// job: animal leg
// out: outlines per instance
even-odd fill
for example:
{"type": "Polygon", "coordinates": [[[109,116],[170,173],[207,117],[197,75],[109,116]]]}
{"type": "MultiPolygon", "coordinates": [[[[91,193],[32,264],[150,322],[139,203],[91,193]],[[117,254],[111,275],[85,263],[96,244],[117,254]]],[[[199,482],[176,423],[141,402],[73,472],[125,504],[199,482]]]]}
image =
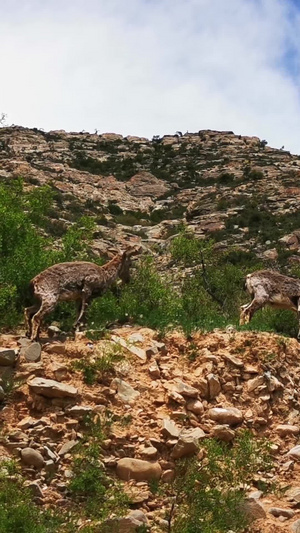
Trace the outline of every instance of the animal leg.
{"type": "Polygon", "coordinates": [[[81,321],[85,315],[87,308],[89,304],[88,299],[89,299],[91,294],[89,290],[87,289],[83,289],[82,293],[81,304],[79,309],[79,314],[74,324],[74,328],[77,330],[78,326],[79,326],[81,321]]]}
{"type": "Polygon", "coordinates": [[[253,317],[254,313],[263,307],[267,302],[267,297],[257,296],[255,296],[251,303],[241,307],[240,320],[240,325],[248,324],[251,320],[253,317]]]}
{"type": "Polygon", "coordinates": [[[300,298],[298,299],[297,312],[298,320],[299,324],[299,328],[297,336],[298,341],[300,341],[300,298]]]}
{"type": "Polygon", "coordinates": [[[41,322],[45,315],[51,313],[49,312],[53,311],[56,305],[57,301],[57,299],[49,299],[45,300],[42,300],[42,303],[40,309],[33,315],[32,320],[32,325],[31,340],[34,341],[38,339],[41,322]]]}
{"type": "Polygon", "coordinates": [[[24,319],[26,331],[26,336],[30,338],[32,330],[32,318],[34,314],[38,311],[40,305],[41,304],[37,303],[27,308],[25,308],[24,313],[24,319]]]}

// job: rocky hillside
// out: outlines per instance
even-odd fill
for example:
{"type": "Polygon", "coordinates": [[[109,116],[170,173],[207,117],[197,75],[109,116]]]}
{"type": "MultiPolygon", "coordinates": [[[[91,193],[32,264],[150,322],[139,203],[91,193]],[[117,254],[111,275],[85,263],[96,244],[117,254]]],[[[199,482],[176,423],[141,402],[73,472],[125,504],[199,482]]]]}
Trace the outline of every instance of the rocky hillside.
{"type": "MultiPolygon", "coordinates": [[[[252,524],[249,530],[259,532],[298,532],[300,527],[300,448],[298,444],[300,428],[299,384],[300,380],[299,363],[300,352],[298,342],[270,334],[238,333],[231,328],[226,332],[218,331],[204,335],[196,334],[191,341],[174,331],[158,342],[156,331],[133,327],[114,330],[106,340],[91,342],[80,333],[75,340],[62,342],[57,338],[42,338],[42,346],[11,335],[2,335],[0,357],[2,380],[12,372],[18,387],[12,390],[1,411],[1,460],[15,458],[20,463],[27,486],[31,489],[33,501],[44,507],[60,509],[62,513],[72,508],[72,494],[68,485],[74,475],[74,461],[82,452],[79,446],[84,440],[84,418],[88,415],[110,420],[99,458],[102,466],[112,479],[119,478],[125,492],[131,499],[123,518],[115,511],[106,521],[112,531],[136,531],[138,526],[147,525],[151,532],[173,531],[170,527],[173,499],[172,486],[178,461],[183,458],[197,456],[200,466],[205,464],[204,443],[212,437],[230,445],[244,429],[251,430],[256,438],[267,438],[272,459],[270,471],[252,473],[245,486],[246,496],[243,509],[252,524]],[[94,382],[88,379],[87,368],[98,368],[94,364],[106,355],[110,349],[120,358],[109,370],[96,372],[94,382]]],[[[95,522],[85,519],[83,511],[77,524],[79,531],[89,524],[93,524],[91,531],[103,531],[95,522]]],[[[239,484],[244,482],[243,475],[239,475],[239,484]]]]}
{"type": "Polygon", "coordinates": [[[224,246],[230,243],[253,249],[260,254],[266,252],[267,257],[276,257],[276,248],[280,242],[294,250],[298,250],[300,221],[298,211],[299,197],[300,157],[286,151],[268,147],[266,141],[253,137],[240,136],[228,131],[222,132],[208,130],[151,139],[111,134],[67,133],[63,131],[45,131],[15,127],[0,128],[0,177],[5,180],[21,175],[30,187],[49,183],[55,192],[55,203],[51,212],[52,222],[49,231],[55,236],[61,235],[69,224],[83,214],[95,215],[99,230],[95,238],[95,247],[100,253],[115,243],[127,240],[141,240],[146,243],[160,243],[178,231],[178,227],[183,220],[199,237],[212,236],[224,246]]]}
{"type": "Polygon", "coordinates": [[[229,533],[241,531],[296,533],[300,531],[300,464],[299,343],[292,337],[297,326],[288,315],[257,314],[251,325],[256,331],[238,331],[238,308],[243,299],[242,283],[245,272],[265,264],[288,269],[297,276],[300,244],[299,196],[300,156],[268,147],[265,140],[208,130],[149,139],[113,134],[51,132],[17,127],[0,128],[1,287],[0,300],[2,333],[0,337],[0,533],[108,532],[229,533]],[[77,252],[88,258],[92,246],[92,259],[109,257],[127,243],[141,243],[147,259],[134,269],[132,282],[116,294],[108,292],[91,305],[89,331],[75,334],[60,332],[72,322],[65,307],[54,316],[59,323],[45,323],[40,343],[31,343],[25,338],[20,316],[28,297],[25,286],[33,275],[53,262],[75,260],[77,252]],[[46,214],[39,207],[39,186],[49,185],[54,198],[46,214]],[[93,217],[92,240],[84,241],[83,215],[93,217]],[[24,186],[8,187],[14,178],[23,177],[24,186]],[[278,331],[287,336],[258,331],[278,331]]]}

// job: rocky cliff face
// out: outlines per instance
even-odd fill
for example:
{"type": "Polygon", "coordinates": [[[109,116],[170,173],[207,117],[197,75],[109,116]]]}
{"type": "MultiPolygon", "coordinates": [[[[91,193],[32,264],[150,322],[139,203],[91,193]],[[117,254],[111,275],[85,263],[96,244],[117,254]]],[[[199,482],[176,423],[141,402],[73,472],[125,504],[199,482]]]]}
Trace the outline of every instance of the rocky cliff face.
{"type": "Polygon", "coordinates": [[[61,231],[81,214],[90,214],[96,217],[103,240],[106,245],[127,240],[142,240],[146,243],[158,242],[177,232],[179,224],[183,221],[201,238],[211,235],[223,243],[233,243],[253,248],[261,253],[275,248],[280,238],[285,237],[284,243],[298,249],[298,236],[286,237],[299,228],[298,209],[300,194],[298,183],[300,176],[300,157],[283,150],[269,148],[265,142],[256,137],[239,136],[227,131],[221,132],[209,130],[151,139],[129,136],[125,138],[120,135],[109,133],[104,134],[70,133],[63,131],[46,132],[18,127],[0,128],[0,177],[6,180],[20,175],[30,187],[49,183],[56,192],[56,201],[52,215],[56,232],[61,231]]]}

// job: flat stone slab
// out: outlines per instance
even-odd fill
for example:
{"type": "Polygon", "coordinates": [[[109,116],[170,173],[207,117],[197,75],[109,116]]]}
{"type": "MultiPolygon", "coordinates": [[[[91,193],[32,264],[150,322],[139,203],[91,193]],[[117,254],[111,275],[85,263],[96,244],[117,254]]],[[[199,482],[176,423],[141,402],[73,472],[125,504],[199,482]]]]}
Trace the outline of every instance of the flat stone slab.
{"type": "Polygon", "coordinates": [[[152,463],[152,462],[131,458],[123,458],[118,461],[117,466],[116,472],[119,478],[127,481],[131,479],[138,481],[147,481],[155,479],[156,480],[160,479],[162,472],[160,464],[156,462],[152,463]]]}
{"type": "Polygon", "coordinates": [[[42,349],[40,344],[38,342],[34,342],[28,346],[24,348],[23,347],[22,353],[24,356],[27,362],[36,362],[40,361],[41,357],[41,353],[42,349]]]}
{"type": "Polygon", "coordinates": [[[78,395],[78,391],[75,387],[52,380],[43,378],[36,377],[28,381],[28,385],[31,390],[36,393],[49,398],[60,398],[69,397],[73,398],[78,395]]]}
{"type": "Polygon", "coordinates": [[[112,335],[111,338],[112,341],[127,349],[129,352],[136,356],[144,362],[147,361],[147,356],[145,350],[140,348],[133,345],[132,345],[122,338],[117,336],[118,335],[112,335]]]}

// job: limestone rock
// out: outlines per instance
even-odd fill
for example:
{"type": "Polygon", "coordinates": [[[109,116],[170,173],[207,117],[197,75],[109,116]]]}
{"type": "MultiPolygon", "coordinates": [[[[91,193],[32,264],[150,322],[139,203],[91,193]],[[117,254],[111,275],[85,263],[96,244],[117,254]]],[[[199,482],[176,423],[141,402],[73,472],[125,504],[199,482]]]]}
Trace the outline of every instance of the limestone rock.
{"type": "Polygon", "coordinates": [[[148,369],[150,374],[151,378],[156,379],[158,379],[160,376],[160,370],[156,361],[153,361],[149,367],[148,369]]]}
{"type": "Polygon", "coordinates": [[[62,456],[68,453],[77,445],[79,441],[77,440],[70,440],[62,445],[58,452],[58,456],[62,456]]]}
{"type": "Polygon", "coordinates": [[[181,381],[175,385],[175,389],[174,390],[178,393],[184,396],[190,397],[191,398],[197,398],[199,394],[198,390],[196,388],[189,385],[181,381]]]}
{"type": "Polygon", "coordinates": [[[295,460],[300,461],[300,445],[298,445],[294,447],[287,453],[288,456],[293,458],[295,460]]]}
{"type": "Polygon", "coordinates": [[[275,429],[276,433],[281,437],[283,437],[291,435],[298,435],[300,431],[300,427],[296,425],[284,424],[279,424],[275,429]]]}
{"type": "Polygon", "coordinates": [[[207,377],[208,387],[209,397],[210,399],[214,399],[220,392],[221,390],[221,386],[219,380],[215,375],[211,374],[210,373],[207,377]]]}
{"type": "Polygon", "coordinates": [[[197,415],[202,415],[204,412],[204,408],[202,402],[199,400],[193,399],[189,401],[186,406],[187,410],[188,410],[197,415]]]}
{"type": "Polygon", "coordinates": [[[35,393],[50,398],[62,398],[69,397],[74,398],[78,395],[78,391],[75,387],[52,380],[37,377],[29,380],[28,383],[30,389],[35,393]]]}
{"type": "Polygon", "coordinates": [[[176,459],[190,455],[197,452],[199,448],[199,440],[205,437],[205,433],[199,428],[190,429],[184,429],[180,432],[179,439],[172,451],[171,456],[172,458],[176,459]]]}
{"type": "Polygon", "coordinates": [[[213,408],[208,411],[208,417],[213,420],[221,424],[227,424],[231,426],[237,425],[243,422],[243,414],[239,409],[235,408],[213,408]]]}
{"type": "Polygon", "coordinates": [[[40,361],[41,357],[41,346],[38,342],[34,342],[22,350],[22,354],[23,353],[25,358],[27,362],[36,362],[40,361]]]}
{"type": "Polygon", "coordinates": [[[162,433],[165,438],[169,438],[169,437],[173,438],[177,438],[178,437],[180,433],[180,429],[178,427],[172,420],[168,419],[163,419],[163,426],[162,433]]]}
{"type": "Polygon", "coordinates": [[[252,522],[256,520],[266,518],[266,513],[261,503],[256,500],[257,499],[250,498],[246,498],[244,502],[242,502],[241,507],[241,509],[243,513],[248,518],[250,522],[252,522]]]}
{"type": "Polygon", "coordinates": [[[218,439],[224,442],[230,442],[234,439],[235,435],[235,432],[228,426],[230,425],[218,425],[213,428],[212,435],[213,437],[218,439]]]}
{"type": "Polygon", "coordinates": [[[33,466],[39,469],[43,468],[43,467],[45,463],[43,456],[36,450],[32,448],[28,447],[21,450],[21,456],[22,460],[26,465],[33,466]]]}
{"type": "Polygon", "coordinates": [[[120,479],[128,481],[129,479],[133,479],[137,481],[148,481],[153,479],[157,480],[160,479],[162,471],[160,464],[156,462],[151,462],[138,459],[130,458],[125,457],[119,460],[117,464],[116,473],[120,479]]]}
{"type": "Polygon", "coordinates": [[[144,448],[140,453],[140,455],[145,459],[155,459],[157,455],[158,452],[156,448],[152,446],[151,446],[144,448]]]}
{"type": "Polygon", "coordinates": [[[10,349],[0,348],[0,366],[13,366],[16,360],[16,354],[14,350],[12,349],[10,349]]]}
{"type": "Polygon", "coordinates": [[[114,532],[115,531],[121,533],[135,533],[148,524],[148,521],[146,516],[141,510],[135,510],[130,512],[127,516],[123,517],[116,517],[105,520],[105,522],[101,524],[101,530],[104,533],[114,532]]]}
{"type": "Polygon", "coordinates": [[[117,395],[120,399],[122,401],[125,403],[133,403],[140,395],[141,394],[137,391],[129,384],[125,381],[119,378],[115,378],[112,382],[111,384],[111,388],[115,387],[117,391],[117,395]]]}
{"type": "Polygon", "coordinates": [[[291,509],[286,509],[274,507],[268,510],[269,513],[276,517],[278,517],[282,516],[288,518],[292,518],[295,514],[295,512],[291,509]]]}

